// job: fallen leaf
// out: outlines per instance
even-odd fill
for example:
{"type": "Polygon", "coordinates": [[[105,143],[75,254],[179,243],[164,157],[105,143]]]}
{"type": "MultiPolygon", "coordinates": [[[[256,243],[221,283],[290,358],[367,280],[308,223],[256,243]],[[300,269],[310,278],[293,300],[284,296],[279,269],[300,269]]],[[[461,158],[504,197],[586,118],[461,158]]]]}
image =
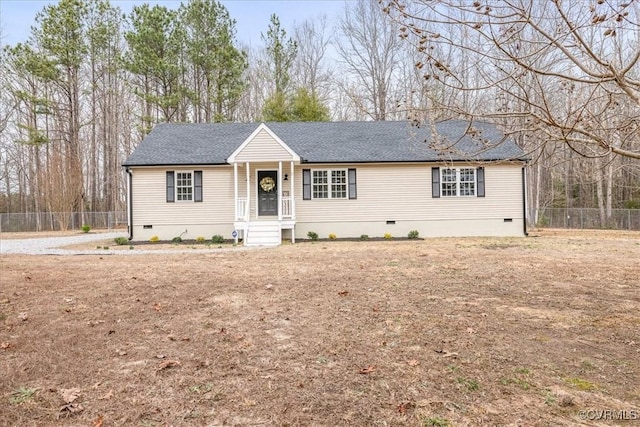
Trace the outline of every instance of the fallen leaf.
{"type": "Polygon", "coordinates": [[[103,427],[103,417],[101,414],[97,419],[93,421],[92,427],[103,427]]]}
{"type": "Polygon", "coordinates": [[[7,304],[11,301],[7,298],[0,300],[0,304],[7,304]]]}
{"type": "Polygon", "coordinates": [[[72,403],[64,405],[60,408],[60,412],[68,412],[69,415],[76,414],[82,412],[84,409],[82,405],[78,403],[72,403]]]}
{"type": "Polygon", "coordinates": [[[359,374],[368,374],[375,371],[376,370],[376,366],[375,365],[371,365],[364,368],[359,371],[359,374]]]}
{"type": "Polygon", "coordinates": [[[25,312],[21,312],[20,314],[19,312],[18,318],[22,321],[27,321],[28,319],[28,314],[25,312]]]}
{"type": "Polygon", "coordinates": [[[113,396],[113,390],[109,390],[106,394],[98,398],[100,400],[110,400],[113,396]]]}
{"type": "Polygon", "coordinates": [[[60,389],[59,392],[63,400],[66,404],[70,404],[76,400],[80,395],[80,389],[78,388],[73,388],[69,389],[60,389]]]}
{"type": "Polygon", "coordinates": [[[160,312],[162,307],[160,307],[162,306],[158,303],[153,306],[153,307],[155,311],[160,312]]]}
{"type": "Polygon", "coordinates": [[[0,343],[0,348],[5,349],[9,349],[11,346],[12,345],[8,342],[4,342],[0,343]]]}
{"type": "Polygon", "coordinates": [[[346,296],[350,293],[347,291],[341,291],[337,293],[341,296],[346,296]]]}
{"type": "Polygon", "coordinates": [[[408,411],[406,410],[412,409],[416,405],[411,402],[403,402],[399,404],[398,403],[397,410],[400,414],[404,414],[408,411]]]}
{"type": "Polygon", "coordinates": [[[449,357],[456,358],[458,355],[458,353],[454,352],[449,352],[446,350],[440,349],[436,349],[435,352],[443,355],[443,357],[449,357]]]}
{"type": "Polygon", "coordinates": [[[409,366],[413,366],[414,367],[419,365],[421,363],[418,360],[412,359],[406,362],[409,366]]]}
{"type": "Polygon", "coordinates": [[[156,372],[173,367],[181,365],[180,364],[180,362],[175,360],[168,360],[158,364],[160,365],[156,368],[156,372]]]}

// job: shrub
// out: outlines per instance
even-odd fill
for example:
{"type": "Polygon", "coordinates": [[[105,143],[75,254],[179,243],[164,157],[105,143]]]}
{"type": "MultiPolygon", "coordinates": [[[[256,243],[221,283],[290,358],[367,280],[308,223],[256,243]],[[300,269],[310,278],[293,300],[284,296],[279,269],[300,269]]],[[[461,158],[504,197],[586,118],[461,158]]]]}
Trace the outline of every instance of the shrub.
{"type": "Polygon", "coordinates": [[[369,238],[370,237],[366,234],[362,234],[360,237],[360,240],[368,240],[369,238]]]}
{"type": "Polygon", "coordinates": [[[196,237],[196,242],[201,243],[202,243],[206,240],[205,237],[201,236],[197,236],[199,237],[196,237]]]}
{"type": "Polygon", "coordinates": [[[179,236],[177,236],[172,239],[173,244],[174,243],[180,243],[182,242],[182,238],[179,236]]]}
{"type": "Polygon", "coordinates": [[[307,233],[307,237],[313,241],[316,241],[318,238],[318,234],[312,231],[310,231],[307,233]]]}
{"type": "Polygon", "coordinates": [[[384,237],[384,239],[388,240],[392,239],[392,235],[389,233],[385,233],[383,237],[384,237]]]}
{"type": "Polygon", "coordinates": [[[214,235],[211,240],[213,244],[220,244],[224,243],[225,240],[223,236],[219,235],[214,235]]]}
{"type": "Polygon", "coordinates": [[[149,239],[151,243],[158,242],[160,240],[158,236],[156,235],[153,236],[149,239]]]}
{"type": "Polygon", "coordinates": [[[134,246],[133,245],[129,245],[129,250],[133,250],[134,248],[134,246]]]}
{"type": "Polygon", "coordinates": [[[337,237],[336,234],[332,233],[331,232],[328,236],[328,237],[330,240],[334,240],[338,238],[337,237]]]}
{"type": "Polygon", "coordinates": [[[410,232],[409,230],[408,236],[407,234],[408,239],[417,239],[419,236],[419,234],[418,230],[411,230],[410,232]]]}
{"type": "Polygon", "coordinates": [[[82,225],[81,229],[84,233],[88,233],[89,232],[91,228],[90,226],[85,224],[86,225],[82,225]]]}
{"type": "Polygon", "coordinates": [[[116,237],[115,239],[114,237],[114,242],[118,245],[124,245],[128,244],[128,239],[125,237],[116,237]]]}

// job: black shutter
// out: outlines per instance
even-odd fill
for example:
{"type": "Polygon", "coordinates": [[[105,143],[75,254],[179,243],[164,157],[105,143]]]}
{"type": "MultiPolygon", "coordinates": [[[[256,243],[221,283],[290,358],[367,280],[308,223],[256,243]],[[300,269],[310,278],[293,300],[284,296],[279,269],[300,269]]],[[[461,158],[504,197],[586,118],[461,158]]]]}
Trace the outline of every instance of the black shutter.
{"type": "Polygon", "coordinates": [[[203,200],[202,185],[202,171],[194,171],[194,202],[202,202],[203,200]]]}
{"type": "Polygon", "coordinates": [[[356,169],[348,169],[348,181],[349,191],[348,198],[351,199],[357,199],[357,192],[356,169]]]}
{"type": "Polygon", "coordinates": [[[302,173],[303,181],[302,185],[303,187],[303,200],[311,200],[311,173],[310,169],[303,169],[302,173]]]}
{"type": "Polygon", "coordinates": [[[477,197],[485,197],[485,180],[484,167],[478,167],[476,171],[477,185],[477,197]]]}
{"type": "Polygon", "coordinates": [[[440,168],[438,167],[432,167],[432,197],[435,198],[439,198],[440,196],[440,168]]]}
{"type": "Polygon", "coordinates": [[[174,171],[167,171],[166,174],[166,201],[169,202],[174,202],[175,200],[175,190],[174,171]]]}

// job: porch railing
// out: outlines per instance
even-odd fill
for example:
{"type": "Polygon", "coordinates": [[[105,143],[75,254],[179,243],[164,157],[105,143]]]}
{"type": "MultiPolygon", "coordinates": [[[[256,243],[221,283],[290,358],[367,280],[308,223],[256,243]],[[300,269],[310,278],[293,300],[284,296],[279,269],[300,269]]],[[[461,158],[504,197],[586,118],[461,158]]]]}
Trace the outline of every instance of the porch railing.
{"type": "Polygon", "coordinates": [[[249,207],[246,198],[238,198],[237,200],[236,213],[236,220],[241,221],[246,221],[249,217],[248,213],[248,209],[249,207]]]}
{"type": "Polygon", "coordinates": [[[281,196],[282,210],[282,217],[287,218],[292,218],[293,216],[293,211],[292,207],[293,201],[291,197],[287,196],[283,196],[282,198],[281,196]]]}

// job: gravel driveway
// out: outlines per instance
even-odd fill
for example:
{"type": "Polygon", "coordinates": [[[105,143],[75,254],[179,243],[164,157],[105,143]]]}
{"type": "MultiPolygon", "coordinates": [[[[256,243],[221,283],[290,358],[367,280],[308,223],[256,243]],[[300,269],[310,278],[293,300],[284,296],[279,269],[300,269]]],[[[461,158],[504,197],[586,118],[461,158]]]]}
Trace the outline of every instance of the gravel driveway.
{"type": "Polygon", "coordinates": [[[56,249],[62,246],[85,243],[93,241],[108,239],[113,239],[117,237],[127,237],[126,232],[112,232],[108,233],[96,233],[80,234],[71,236],[49,237],[40,237],[25,239],[2,239],[0,236],[0,254],[29,254],[33,255],[50,254],[74,254],[99,253],[103,254],[108,251],[85,251],[61,249],[56,249]]]}
{"type": "MultiPolygon", "coordinates": [[[[102,249],[87,250],[71,249],[61,249],[60,247],[71,245],[103,240],[112,240],[117,237],[127,237],[127,232],[111,232],[107,233],[94,233],[55,237],[36,237],[25,239],[2,239],[0,234],[0,255],[11,254],[44,255],[107,255],[112,254],[129,255],[152,254],[166,253],[169,254],[183,253],[188,252],[193,253],[193,249],[188,248],[180,249],[164,249],[144,250],[139,249],[123,251],[108,250],[102,249]]],[[[240,251],[252,249],[257,247],[235,246],[222,248],[198,249],[199,253],[205,252],[240,251]]]]}

